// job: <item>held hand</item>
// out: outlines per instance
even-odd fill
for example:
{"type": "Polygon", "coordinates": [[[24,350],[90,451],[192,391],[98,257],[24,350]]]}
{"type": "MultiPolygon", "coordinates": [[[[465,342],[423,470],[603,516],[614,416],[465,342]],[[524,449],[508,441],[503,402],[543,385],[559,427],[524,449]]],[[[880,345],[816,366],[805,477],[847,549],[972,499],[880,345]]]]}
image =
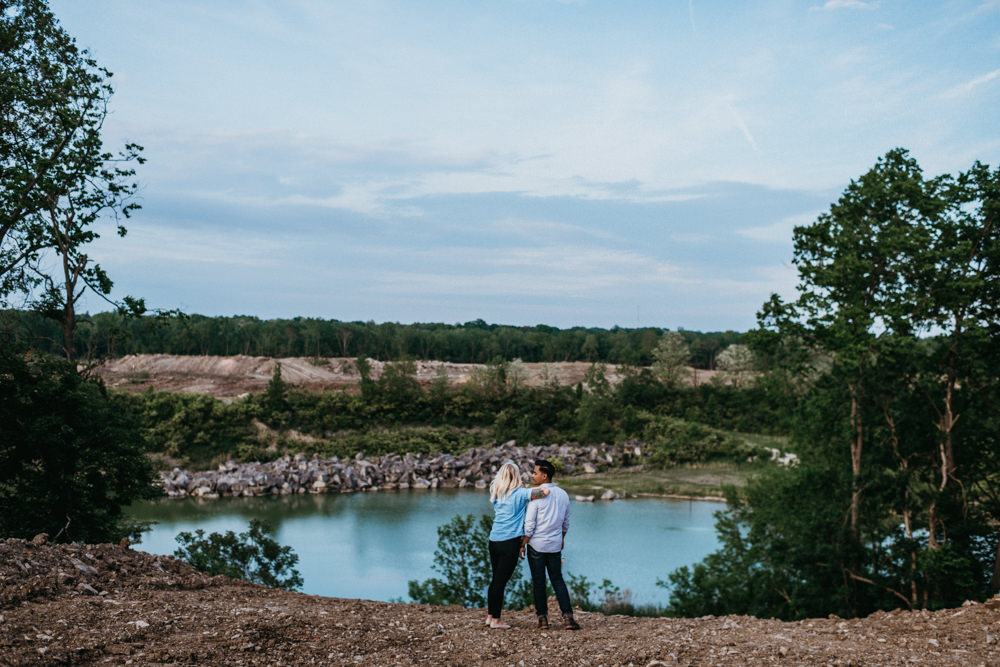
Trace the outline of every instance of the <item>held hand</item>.
{"type": "Polygon", "coordinates": [[[526,555],[526,551],[524,546],[522,545],[519,550],[519,558],[521,559],[525,559],[526,555]]]}

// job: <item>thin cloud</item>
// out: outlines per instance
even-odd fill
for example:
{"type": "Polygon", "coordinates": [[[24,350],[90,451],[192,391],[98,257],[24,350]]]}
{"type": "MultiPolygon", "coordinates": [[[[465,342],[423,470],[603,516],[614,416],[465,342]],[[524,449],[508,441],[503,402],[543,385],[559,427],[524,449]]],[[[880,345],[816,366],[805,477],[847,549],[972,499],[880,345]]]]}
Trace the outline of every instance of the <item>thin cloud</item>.
{"type": "Polygon", "coordinates": [[[867,2],[860,0],[829,0],[821,6],[816,6],[812,7],[813,10],[824,11],[832,11],[844,9],[855,9],[870,10],[878,8],[878,2],[867,2]]]}
{"type": "Polygon", "coordinates": [[[754,151],[759,151],[758,145],[746,124],[742,118],[734,108],[729,104],[729,110],[733,118],[744,135],[750,144],[754,151]]]}
{"type": "Polygon", "coordinates": [[[943,95],[947,98],[954,98],[963,96],[969,94],[975,89],[992,81],[1000,76],[1000,68],[974,78],[966,82],[953,87],[943,95]]]}
{"type": "Polygon", "coordinates": [[[771,243],[791,243],[795,227],[809,224],[815,221],[819,213],[815,212],[788,217],[769,225],[758,226],[736,230],[737,235],[754,240],[771,243]]]}

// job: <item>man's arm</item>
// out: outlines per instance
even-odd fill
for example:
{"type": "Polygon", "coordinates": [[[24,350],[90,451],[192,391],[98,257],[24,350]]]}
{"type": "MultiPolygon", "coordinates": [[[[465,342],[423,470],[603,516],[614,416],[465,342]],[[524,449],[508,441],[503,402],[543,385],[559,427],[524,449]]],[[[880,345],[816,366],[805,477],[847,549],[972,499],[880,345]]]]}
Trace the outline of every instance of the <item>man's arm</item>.
{"type": "Polygon", "coordinates": [[[565,546],[565,537],[568,531],[570,523],[570,508],[568,498],[566,504],[563,514],[562,529],[562,542],[561,551],[565,546]]]}
{"type": "Polygon", "coordinates": [[[538,505],[534,503],[529,503],[526,512],[525,518],[524,533],[519,552],[521,558],[525,558],[525,547],[527,543],[533,535],[535,531],[537,520],[537,512],[538,505]]]}

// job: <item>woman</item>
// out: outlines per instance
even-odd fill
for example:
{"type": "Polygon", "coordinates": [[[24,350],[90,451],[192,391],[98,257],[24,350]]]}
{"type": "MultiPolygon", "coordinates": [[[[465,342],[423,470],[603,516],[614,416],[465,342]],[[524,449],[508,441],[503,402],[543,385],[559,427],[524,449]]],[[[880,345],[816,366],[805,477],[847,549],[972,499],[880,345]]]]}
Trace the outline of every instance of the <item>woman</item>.
{"type": "Polygon", "coordinates": [[[488,590],[488,610],[487,623],[491,628],[506,629],[511,627],[500,620],[505,587],[517,566],[522,538],[527,504],[530,500],[542,498],[549,494],[548,489],[523,489],[519,470],[513,462],[507,461],[502,464],[490,485],[490,498],[495,510],[494,522],[489,538],[489,552],[492,571],[492,578],[488,590]]]}

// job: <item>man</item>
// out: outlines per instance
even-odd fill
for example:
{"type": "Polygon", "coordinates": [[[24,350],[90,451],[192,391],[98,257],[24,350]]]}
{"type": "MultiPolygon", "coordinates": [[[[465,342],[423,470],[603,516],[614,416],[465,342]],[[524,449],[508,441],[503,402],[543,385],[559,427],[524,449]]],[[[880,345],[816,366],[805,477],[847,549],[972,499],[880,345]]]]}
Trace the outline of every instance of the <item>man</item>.
{"type": "Polygon", "coordinates": [[[528,503],[520,556],[525,557],[525,547],[532,577],[534,601],[540,629],[548,629],[546,585],[546,572],[551,583],[564,619],[565,629],[576,630],[581,628],[574,619],[567,588],[561,572],[561,552],[564,546],[564,539],[570,523],[569,499],[566,492],[551,482],[555,472],[554,466],[546,460],[538,459],[535,463],[532,479],[533,484],[550,490],[548,497],[528,503]]]}

